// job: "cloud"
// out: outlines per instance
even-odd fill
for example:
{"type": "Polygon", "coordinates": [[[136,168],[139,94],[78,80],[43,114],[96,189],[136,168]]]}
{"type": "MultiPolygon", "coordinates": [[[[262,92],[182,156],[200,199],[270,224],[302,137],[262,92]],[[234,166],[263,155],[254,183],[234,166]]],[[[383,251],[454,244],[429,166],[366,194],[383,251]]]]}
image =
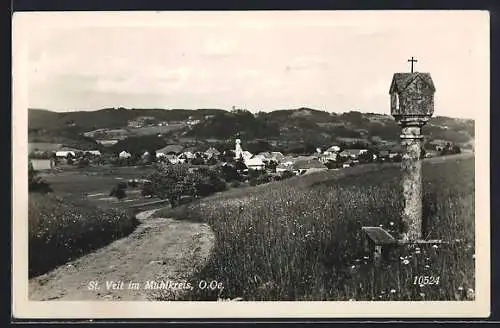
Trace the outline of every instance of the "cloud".
{"type": "Polygon", "coordinates": [[[300,70],[321,69],[327,69],[328,67],[328,61],[323,58],[312,56],[305,56],[301,57],[297,57],[295,58],[286,66],[287,70],[300,70]]]}
{"type": "Polygon", "coordinates": [[[237,50],[238,46],[237,41],[233,39],[225,39],[220,37],[218,38],[208,38],[204,41],[202,49],[202,54],[207,57],[218,58],[222,58],[231,56],[235,54],[237,50]]]}

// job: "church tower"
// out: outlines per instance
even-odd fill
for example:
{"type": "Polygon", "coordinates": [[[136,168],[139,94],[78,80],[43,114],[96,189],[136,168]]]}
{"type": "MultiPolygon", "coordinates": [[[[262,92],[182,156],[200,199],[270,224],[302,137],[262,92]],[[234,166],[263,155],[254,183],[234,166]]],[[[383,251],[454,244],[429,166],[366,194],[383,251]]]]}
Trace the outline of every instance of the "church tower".
{"type": "Polygon", "coordinates": [[[237,159],[242,158],[243,154],[243,152],[241,146],[241,141],[240,139],[236,139],[235,143],[235,158],[237,159]]]}

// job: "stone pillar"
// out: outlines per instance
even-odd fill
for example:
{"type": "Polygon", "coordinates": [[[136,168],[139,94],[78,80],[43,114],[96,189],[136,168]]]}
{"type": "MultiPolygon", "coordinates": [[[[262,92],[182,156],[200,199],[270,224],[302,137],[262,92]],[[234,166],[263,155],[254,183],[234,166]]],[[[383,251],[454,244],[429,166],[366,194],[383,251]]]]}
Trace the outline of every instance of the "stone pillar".
{"type": "Polygon", "coordinates": [[[410,119],[404,119],[399,122],[402,127],[400,138],[403,151],[401,167],[402,171],[402,183],[404,203],[402,218],[405,228],[401,239],[404,241],[412,241],[422,239],[422,174],[421,165],[422,167],[421,153],[423,137],[421,133],[421,127],[429,120],[425,118],[412,118],[410,119]]]}

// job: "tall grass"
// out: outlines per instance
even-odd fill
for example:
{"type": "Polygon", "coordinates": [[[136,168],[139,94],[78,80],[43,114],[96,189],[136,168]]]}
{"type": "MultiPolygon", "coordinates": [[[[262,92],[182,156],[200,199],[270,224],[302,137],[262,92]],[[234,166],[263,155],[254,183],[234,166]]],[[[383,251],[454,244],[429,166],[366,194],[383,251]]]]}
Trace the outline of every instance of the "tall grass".
{"type": "Polygon", "coordinates": [[[330,171],[216,195],[171,212],[167,211],[156,215],[173,215],[180,219],[206,220],[217,235],[213,253],[208,263],[193,279],[216,280],[223,283],[225,289],[212,291],[195,289],[186,299],[204,300],[241,297],[246,300],[453,300],[473,298],[474,274],[474,159],[454,158],[441,163],[424,163],[423,173],[424,195],[424,215],[428,220],[428,237],[453,241],[460,238],[460,244],[449,245],[409,246],[397,250],[395,259],[384,262],[381,267],[373,266],[361,243],[360,226],[382,226],[395,233],[401,229],[400,213],[403,205],[399,166],[390,164],[380,166],[370,165],[339,171],[330,171]],[[440,276],[439,285],[413,285],[414,276],[440,276]]]}
{"type": "Polygon", "coordinates": [[[55,267],[107,244],[132,232],[138,223],[133,214],[129,211],[99,208],[88,202],[59,196],[30,193],[29,199],[29,276],[31,277],[45,273],[55,267]]]}

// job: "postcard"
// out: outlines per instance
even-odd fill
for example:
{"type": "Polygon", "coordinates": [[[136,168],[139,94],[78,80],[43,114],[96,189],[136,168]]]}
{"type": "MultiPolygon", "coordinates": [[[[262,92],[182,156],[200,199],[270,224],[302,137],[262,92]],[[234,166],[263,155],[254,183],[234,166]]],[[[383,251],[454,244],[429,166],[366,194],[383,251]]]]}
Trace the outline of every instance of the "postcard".
{"type": "Polygon", "coordinates": [[[13,317],[28,319],[233,318],[465,318],[490,316],[489,65],[489,13],[485,11],[449,11],[351,11],[15,12],[13,19],[13,265],[13,317]]]}

